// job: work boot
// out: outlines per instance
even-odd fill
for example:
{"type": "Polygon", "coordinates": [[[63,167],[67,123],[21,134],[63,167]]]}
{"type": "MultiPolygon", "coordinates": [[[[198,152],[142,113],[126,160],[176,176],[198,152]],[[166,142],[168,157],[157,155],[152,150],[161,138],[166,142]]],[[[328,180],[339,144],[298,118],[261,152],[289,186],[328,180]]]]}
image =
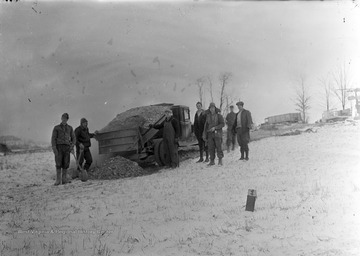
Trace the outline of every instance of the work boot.
{"type": "Polygon", "coordinates": [[[195,163],[199,163],[204,161],[203,157],[199,157],[201,158],[195,163]]]}
{"type": "Polygon", "coordinates": [[[56,180],[54,184],[56,186],[60,185],[61,181],[61,169],[56,169],[56,180]]]}
{"type": "Polygon", "coordinates": [[[248,154],[249,156],[249,150],[246,150],[245,153],[245,160],[248,161],[249,159],[248,154]]]}
{"type": "Polygon", "coordinates": [[[209,157],[208,152],[204,152],[206,153],[206,158],[204,162],[209,162],[209,157]]]}
{"type": "Polygon", "coordinates": [[[62,174],[62,184],[65,184],[70,183],[72,182],[68,179],[67,174],[67,169],[63,169],[62,174]]]}
{"type": "Polygon", "coordinates": [[[210,163],[206,166],[211,166],[215,165],[215,164],[214,160],[210,160],[210,163]]]}
{"type": "Polygon", "coordinates": [[[222,166],[223,165],[221,157],[218,161],[218,165],[222,166]]]}
{"type": "Polygon", "coordinates": [[[244,160],[245,159],[244,156],[244,150],[241,150],[241,158],[238,160],[244,160]]]}

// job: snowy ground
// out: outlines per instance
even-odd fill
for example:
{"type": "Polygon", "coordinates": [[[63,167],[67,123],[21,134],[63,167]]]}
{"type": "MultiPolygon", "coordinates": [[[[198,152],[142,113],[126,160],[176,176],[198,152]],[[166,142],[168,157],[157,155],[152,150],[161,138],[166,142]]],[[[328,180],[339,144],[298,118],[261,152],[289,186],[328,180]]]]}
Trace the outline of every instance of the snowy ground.
{"type": "Polygon", "coordinates": [[[250,162],[239,161],[239,151],[225,153],[224,167],[207,167],[203,164],[195,164],[196,159],[188,159],[182,162],[180,168],[173,170],[164,170],[152,175],[120,180],[80,182],[76,181],[71,184],[56,187],[52,185],[54,181],[54,160],[51,152],[1,157],[0,170],[0,217],[0,255],[206,255],[360,255],[360,123],[346,122],[319,127],[315,133],[304,133],[295,136],[271,137],[250,143],[250,162]],[[245,212],[246,195],[249,188],[257,190],[258,196],[254,212],[245,212]]]}

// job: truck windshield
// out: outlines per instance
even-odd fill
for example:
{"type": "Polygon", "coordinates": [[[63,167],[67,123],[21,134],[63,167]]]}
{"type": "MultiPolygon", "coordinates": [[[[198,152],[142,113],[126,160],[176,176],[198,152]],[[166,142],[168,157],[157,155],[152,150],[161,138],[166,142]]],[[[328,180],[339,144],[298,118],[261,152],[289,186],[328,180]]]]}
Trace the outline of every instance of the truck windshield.
{"type": "Polygon", "coordinates": [[[184,109],[184,120],[187,120],[185,121],[190,120],[190,113],[189,109],[184,109]]]}

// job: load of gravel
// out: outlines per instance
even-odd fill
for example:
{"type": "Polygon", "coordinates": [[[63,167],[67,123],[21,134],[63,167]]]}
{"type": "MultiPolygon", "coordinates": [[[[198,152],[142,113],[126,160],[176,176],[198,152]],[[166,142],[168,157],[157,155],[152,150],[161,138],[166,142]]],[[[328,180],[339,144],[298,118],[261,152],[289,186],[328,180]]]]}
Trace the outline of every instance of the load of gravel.
{"type": "Polygon", "coordinates": [[[172,104],[164,104],[162,105],[155,105],[138,107],[130,109],[124,112],[119,114],[106,126],[99,131],[100,133],[114,131],[121,129],[129,129],[138,127],[147,128],[149,124],[153,124],[163,116],[165,111],[172,104]]]}
{"type": "Polygon", "coordinates": [[[149,172],[140,167],[137,163],[120,156],[116,156],[110,158],[106,160],[98,167],[91,169],[88,173],[89,179],[96,180],[108,180],[125,178],[130,177],[135,177],[145,175],[149,172]]]}

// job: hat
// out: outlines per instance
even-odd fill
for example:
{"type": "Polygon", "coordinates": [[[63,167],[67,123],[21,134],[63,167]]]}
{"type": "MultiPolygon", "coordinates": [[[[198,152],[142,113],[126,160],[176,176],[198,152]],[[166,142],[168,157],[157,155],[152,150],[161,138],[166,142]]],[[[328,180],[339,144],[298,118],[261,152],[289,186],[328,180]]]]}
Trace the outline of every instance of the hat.
{"type": "Polygon", "coordinates": [[[64,115],[63,113],[61,117],[66,117],[64,118],[69,119],[69,117],[68,113],[64,113],[64,115]]]}
{"type": "Polygon", "coordinates": [[[210,103],[209,108],[214,107],[216,108],[215,103],[211,102],[213,103],[210,103]]]}
{"type": "Polygon", "coordinates": [[[237,102],[236,105],[237,105],[240,106],[238,105],[244,106],[244,103],[241,101],[237,102]]]}
{"type": "Polygon", "coordinates": [[[86,120],[88,119],[83,118],[81,118],[80,123],[81,124],[89,121],[86,120]]]}
{"type": "Polygon", "coordinates": [[[169,109],[167,109],[166,108],[165,113],[167,112],[171,113],[173,112],[169,109]]]}

